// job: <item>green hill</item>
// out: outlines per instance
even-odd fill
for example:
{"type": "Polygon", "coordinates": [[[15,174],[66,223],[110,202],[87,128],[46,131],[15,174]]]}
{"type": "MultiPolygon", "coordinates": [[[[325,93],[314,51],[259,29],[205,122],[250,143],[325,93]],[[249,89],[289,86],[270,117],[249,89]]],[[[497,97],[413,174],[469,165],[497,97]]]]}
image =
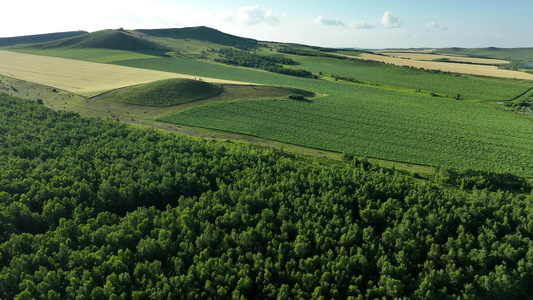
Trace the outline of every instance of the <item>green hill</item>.
{"type": "Polygon", "coordinates": [[[164,29],[138,30],[135,31],[137,32],[145,34],[149,36],[179,39],[192,39],[201,41],[205,41],[227,46],[232,46],[242,48],[253,48],[257,47],[258,43],[256,40],[247,38],[240,37],[229,34],[227,34],[215,29],[203,26],[197,27],[178,28],[164,29]]]}
{"type": "Polygon", "coordinates": [[[228,101],[258,99],[289,99],[306,100],[306,97],[315,97],[314,93],[299,89],[286,87],[243,85],[224,85],[209,83],[200,80],[182,79],[168,79],[139,85],[122,88],[105,93],[92,98],[93,100],[102,101],[110,101],[143,106],[162,107],[175,106],[199,100],[212,98],[216,101],[228,101]]]}
{"type": "MultiPolygon", "coordinates": [[[[131,31],[122,29],[114,30],[105,30],[83,34],[32,45],[25,48],[36,49],[106,49],[130,51],[142,53],[161,55],[171,50],[170,48],[180,48],[179,45],[190,40],[194,40],[210,44],[218,45],[231,46],[241,48],[256,48],[258,44],[256,40],[230,35],[211,28],[200,26],[202,27],[175,28],[169,29],[144,29],[131,31]]],[[[12,46],[15,42],[11,41],[12,46]]]]}
{"type": "Polygon", "coordinates": [[[142,38],[130,32],[119,29],[120,30],[104,30],[85,34],[77,36],[32,46],[32,48],[43,49],[66,48],[98,48],[129,51],[154,54],[161,54],[167,51],[167,49],[160,45],[142,38]]]}
{"type": "Polygon", "coordinates": [[[209,83],[203,81],[186,79],[168,79],[135,86],[127,87],[111,91],[96,97],[92,99],[112,101],[136,105],[163,107],[161,106],[174,106],[214,96],[220,93],[222,89],[221,85],[209,83]]]}
{"type": "Polygon", "coordinates": [[[12,37],[0,38],[0,47],[10,46],[20,44],[31,44],[44,43],[57,40],[63,39],[80,35],[88,33],[85,31],[72,31],[68,32],[64,32],[44,34],[23,36],[12,37]]]}

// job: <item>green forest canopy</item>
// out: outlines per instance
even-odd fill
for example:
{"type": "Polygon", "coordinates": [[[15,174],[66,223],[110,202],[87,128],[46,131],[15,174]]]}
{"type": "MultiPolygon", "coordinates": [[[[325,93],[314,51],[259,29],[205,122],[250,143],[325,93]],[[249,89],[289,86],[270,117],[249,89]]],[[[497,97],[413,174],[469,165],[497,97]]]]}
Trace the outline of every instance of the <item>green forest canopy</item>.
{"type": "Polygon", "coordinates": [[[128,299],[331,298],[335,299],[388,298],[465,298],[522,299],[533,294],[533,208],[529,185],[513,175],[485,172],[444,170],[432,180],[423,180],[392,170],[382,169],[359,160],[339,165],[325,165],[272,148],[186,137],[94,118],[82,118],[71,112],[49,110],[42,105],[0,94],[0,288],[0,299],[48,299],[128,299]],[[514,185],[512,191],[503,183],[507,180],[514,185]],[[481,191],[475,185],[488,187],[481,191]]]}

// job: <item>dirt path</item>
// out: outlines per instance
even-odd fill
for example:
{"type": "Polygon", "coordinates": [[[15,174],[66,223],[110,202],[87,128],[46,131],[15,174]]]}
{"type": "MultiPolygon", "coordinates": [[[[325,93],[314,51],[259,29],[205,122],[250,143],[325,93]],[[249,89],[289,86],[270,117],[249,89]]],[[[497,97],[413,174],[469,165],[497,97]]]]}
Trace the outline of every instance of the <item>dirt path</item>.
{"type": "Polygon", "coordinates": [[[531,80],[533,80],[533,74],[509,70],[499,69],[495,66],[468,64],[455,63],[441,62],[421,61],[398,58],[381,55],[367,53],[363,53],[358,56],[343,55],[337,54],[337,55],[351,58],[369,60],[393,64],[400,66],[405,66],[428,69],[435,70],[440,70],[446,72],[460,73],[464,74],[486,76],[509,78],[531,80]]]}

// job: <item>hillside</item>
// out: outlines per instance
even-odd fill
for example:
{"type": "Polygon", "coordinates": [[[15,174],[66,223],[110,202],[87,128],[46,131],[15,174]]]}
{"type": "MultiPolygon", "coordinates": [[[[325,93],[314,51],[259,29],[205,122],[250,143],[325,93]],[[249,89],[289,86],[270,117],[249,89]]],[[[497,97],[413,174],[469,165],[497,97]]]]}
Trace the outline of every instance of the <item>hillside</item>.
{"type": "Polygon", "coordinates": [[[91,98],[90,101],[110,101],[142,106],[161,107],[175,106],[200,100],[211,100],[216,102],[246,100],[255,99],[271,99],[275,98],[288,99],[291,97],[296,99],[305,100],[305,97],[312,97],[316,95],[311,92],[293,88],[253,85],[223,84],[208,83],[202,80],[182,79],[168,79],[159,81],[116,89],[91,98]]]}
{"type": "Polygon", "coordinates": [[[253,48],[257,47],[258,43],[256,40],[247,38],[240,37],[225,33],[215,29],[203,26],[197,27],[180,28],[164,29],[148,29],[134,30],[137,32],[145,34],[149,36],[158,37],[177,39],[190,39],[202,41],[206,41],[221,45],[230,46],[241,48],[253,48]]]}
{"type": "Polygon", "coordinates": [[[114,101],[136,105],[149,106],[173,106],[190,102],[215,96],[222,92],[222,88],[220,84],[216,84],[208,83],[203,81],[186,79],[167,79],[169,80],[158,81],[135,86],[127,87],[110,91],[91,99],[98,101],[103,100],[110,101],[114,101]]]}
{"type": "Polygon", "coordinates": [[[187,41],[192,40],[210,43],[214,46],[229,46],[248,49],[257,47],[258,43],[256,40],[230,35],[211,28],[201,26],[199,27],[163,29],[135,30],[105,30],[83,34],[76,36],[39,44],[28,47],[35,49],[60,49],[64,48],[75,49],[89,49],[93,48],[131,51],[135,52],[144,53],[157,54],[161,55],[170,50],[169,48],[179,48],[187,41]]]}
{"type": "Polygon", "coordinates": [[[0,38],[0,47],[10,46],[14,45],[23,44],[29,44],[44,43],[80,35],[88,33],[85,31],[72,31],[70,32],[64,32],[44,34],[23,36],[12,37],[0,38]]]}
{"type": "Polygon", "coordinates": [[[106,49],[121,50],[153,54],[163,54],[167,49],[153,42],[146,40],[127,31],[121,30],[103,30],[73,37],[36,45],[33,45],[29,48],[44,49],[66,48],[75,49],[98,48],[106,49]]]}

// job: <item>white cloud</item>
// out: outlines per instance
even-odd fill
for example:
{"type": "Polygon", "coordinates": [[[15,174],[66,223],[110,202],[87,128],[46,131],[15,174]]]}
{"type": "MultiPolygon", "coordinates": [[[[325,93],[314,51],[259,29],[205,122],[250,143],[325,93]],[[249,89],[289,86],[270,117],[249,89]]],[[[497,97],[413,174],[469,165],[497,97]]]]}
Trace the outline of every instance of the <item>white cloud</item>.
{"type": "Polygon", "coordinates": [[[345,25],[341,20],[337,18],[337,19],[326,18],[322,16],[318,16],[314,21],[314,24],[320,25],[337,26],[345,26],[345,25]]]}
{"type": "Polygon", "coordinates": [[[388,11],[384,13],[381,19],[381,25],[387,28],[397,28],[401,26],[401,23],[396,16],[395,18],[393,14],[391,11],[388,11]]]}
{"type": "Polygon", "coordinates": [[[427,28],[431,30],[445,30],[447,29],[440,26],[440,25],[434,22],[430,22],[432,23],[429,23],[425,25],[426,27],[427,28]]]}
{"type": "Polygon", "coordinates": [[[390,29],[394,28],[398,28],[402,26],[402,22],[389,11],[388,11],[383,14],[383,15],[380,21],[381,22],[370,22],[372,23],[364,22],[354,22],[350,23],[350,27],[357,29],[365,29],[386,28],[390,29]]]}
{"type": "Polygon", "coordinates": [[[350,26],[356,29],[372,29],[378,27],[378,24],[374,23],[358,22],[353,22],[355,23],[350,23],[350,26]]]}
{"type": "Polygon", "coordinates": [[[234,21],[242,25],[255,25],[263,23],[270,25],[276,25],[280,22],[278,18],[275,14],[271,9],[265,11],[259,6],[250,6],[239,8],[237,14],[233,15],[227,12],[223,16],[222,20],[233,22],[234,21]]]}

